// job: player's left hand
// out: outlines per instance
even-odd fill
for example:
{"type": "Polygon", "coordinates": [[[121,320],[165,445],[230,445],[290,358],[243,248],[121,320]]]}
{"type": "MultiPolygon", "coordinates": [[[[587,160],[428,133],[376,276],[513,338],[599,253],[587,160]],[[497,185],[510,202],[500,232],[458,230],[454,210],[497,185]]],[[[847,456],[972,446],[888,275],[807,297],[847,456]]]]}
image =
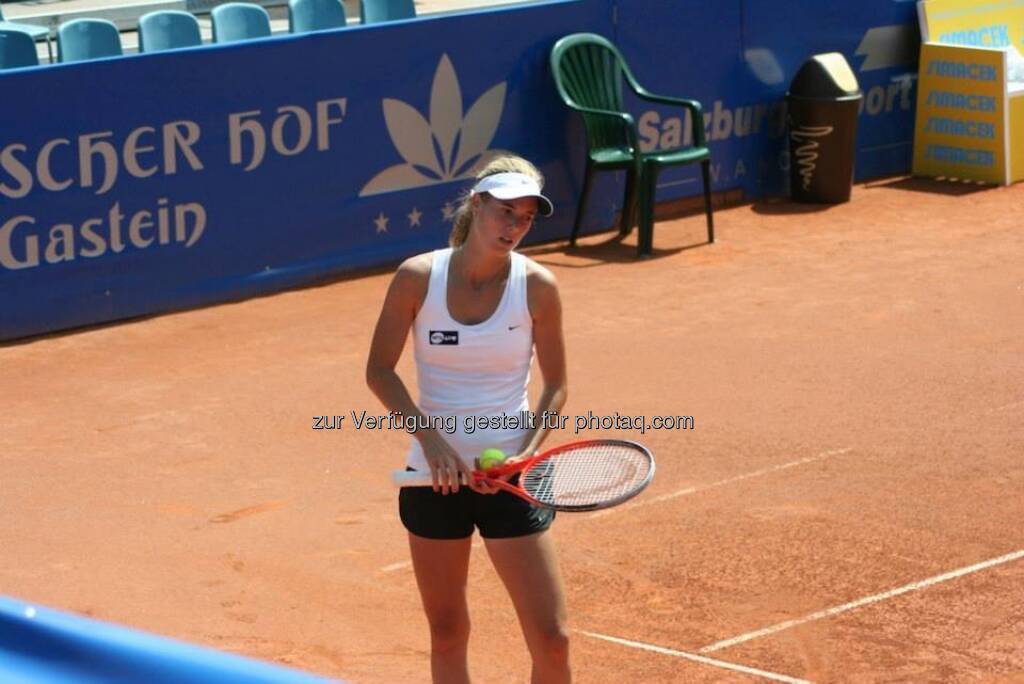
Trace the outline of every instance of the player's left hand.
{"type": "MultiPolygon", "coordinates": [[[[481,494],[495,494],[502,490],[499,488],[485,481],[473,478],[469,484],[470,488],[474,491],[481,494]]],[[[483,472],[483,471],[487,470],[481,467],[480,459],[476,458],[474,461],[474,465],[475,471],[483,472]]]]}
{"type": "MultiPolygon", "coordinates": [[[[509,465],[526,459],[535,455],[539,452],[535,450],[531,452],[529,451],[517,453],[506,458],[502,465],[509,465]]],[[[509,474],[503,475],[497,478],[507,483],[511,478],[515,476],[514,472],[509,474]]]]}

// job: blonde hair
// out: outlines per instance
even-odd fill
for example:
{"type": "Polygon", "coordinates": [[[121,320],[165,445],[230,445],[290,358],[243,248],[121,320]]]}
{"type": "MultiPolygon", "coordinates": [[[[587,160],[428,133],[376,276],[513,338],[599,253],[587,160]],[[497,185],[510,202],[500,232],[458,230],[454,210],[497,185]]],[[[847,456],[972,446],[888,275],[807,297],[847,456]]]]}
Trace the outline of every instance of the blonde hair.
{"type": "MultiPolygon", "coordinates": [[[[544,179],[540,171],[529,161],[521,157],[509,154],[496,157],[487,163],[475,176],[476,182],[488,176],[500,173],[513,172],[521,173],[530,177],[537,181],[539,187],[543,187],[544,179]]],[[[467,190],[462,197],[458,207],[454,214],[453,227],[449,237],[449,246],[458,247],[466,242],[472,222],[471,191],[467,190]]]]}

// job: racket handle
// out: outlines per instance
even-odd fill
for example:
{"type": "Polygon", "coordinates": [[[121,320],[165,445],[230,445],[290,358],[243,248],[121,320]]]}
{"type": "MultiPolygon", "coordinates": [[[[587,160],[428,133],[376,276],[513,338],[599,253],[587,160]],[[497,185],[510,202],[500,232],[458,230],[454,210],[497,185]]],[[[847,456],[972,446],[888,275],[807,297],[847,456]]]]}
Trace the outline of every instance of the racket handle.
{"type": "MultiPolygon", "coordinates": [[[[398,487],[432,486],[433,483],[430,471],[417,471],[395,470],[392,475],[393,484],[398,487]]],[[[461,483],[465,484],[465,479],[460,477],[461,483]]]]}

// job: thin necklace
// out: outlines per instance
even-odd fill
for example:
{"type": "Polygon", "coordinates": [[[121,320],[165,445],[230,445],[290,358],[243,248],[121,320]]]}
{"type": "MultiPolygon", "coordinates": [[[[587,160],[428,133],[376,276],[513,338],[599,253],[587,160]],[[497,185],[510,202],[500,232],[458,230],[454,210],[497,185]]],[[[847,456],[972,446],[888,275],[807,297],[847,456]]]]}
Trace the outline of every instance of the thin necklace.
{"type": "MultiPolygon", "coordinates": [[[[464,281],[472,290],[477,291],[484,289],[487,286],[507,279],[510,272],[511,264],[511,258],[508,258],[502,269],[499,270],[496,275],[485,280],[478,284],[473,281],[470,277],[463,272],[461,268],[456,269],[460,274],[464,281]]],[[[461,248],[455,253],[459,262],[463,260],[463,253],[461,248]]],[[[461,267],[461,263],[457,263],[455,265],[461,267]]]]}

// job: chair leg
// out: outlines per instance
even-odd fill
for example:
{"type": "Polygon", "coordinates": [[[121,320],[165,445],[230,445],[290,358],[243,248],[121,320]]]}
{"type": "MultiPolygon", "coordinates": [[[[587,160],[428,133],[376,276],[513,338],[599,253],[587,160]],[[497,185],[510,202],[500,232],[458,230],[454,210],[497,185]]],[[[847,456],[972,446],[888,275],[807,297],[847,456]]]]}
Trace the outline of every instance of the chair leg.
{"type": "Polygon", "coordinates": [[[585,169],[584,179],[582,187],[570,240],[570,246],[575,246],[581,226],[583,215],[591,189],[594,170],[591,162],[588,157],[585,169]]]}
{"type": "Polygon", "coordinates": [[[638,173],[637,168],[634,166],[628,169],[626,173],[626,183],[619,232],[621,236],[628,235],[632,228],[634,215],[636,211],[638,188],[637,190],[638,173]]]}
{"type": "Polygon", "coordinates": [[[714,243],[714,230],[710,183],[710,160],[706,160],[701,163],[703,180],[704,196],[706,215],[707,219],[708,239],[709,244],[714,243]]]}
{"type": "Polygon", "coordinates": [[[653,232],[655,220],[655,208],[658,167],[653,165],[643,168],[641,175],[642,191],[643,195],[641,208],[643,220],[639,229],[638,256],[651,255],[653,247],[653,232]]]}
{"type": "Polygon", "coordinates": [[[644,238],[646,234],[648,219],[647,206],[648,208],[648,196],[646,184],[644,180],[644,170],[641,170],[638,180],[637,199],[637,224],[638,256],[642,255],[643,251],[644,238]]]}

